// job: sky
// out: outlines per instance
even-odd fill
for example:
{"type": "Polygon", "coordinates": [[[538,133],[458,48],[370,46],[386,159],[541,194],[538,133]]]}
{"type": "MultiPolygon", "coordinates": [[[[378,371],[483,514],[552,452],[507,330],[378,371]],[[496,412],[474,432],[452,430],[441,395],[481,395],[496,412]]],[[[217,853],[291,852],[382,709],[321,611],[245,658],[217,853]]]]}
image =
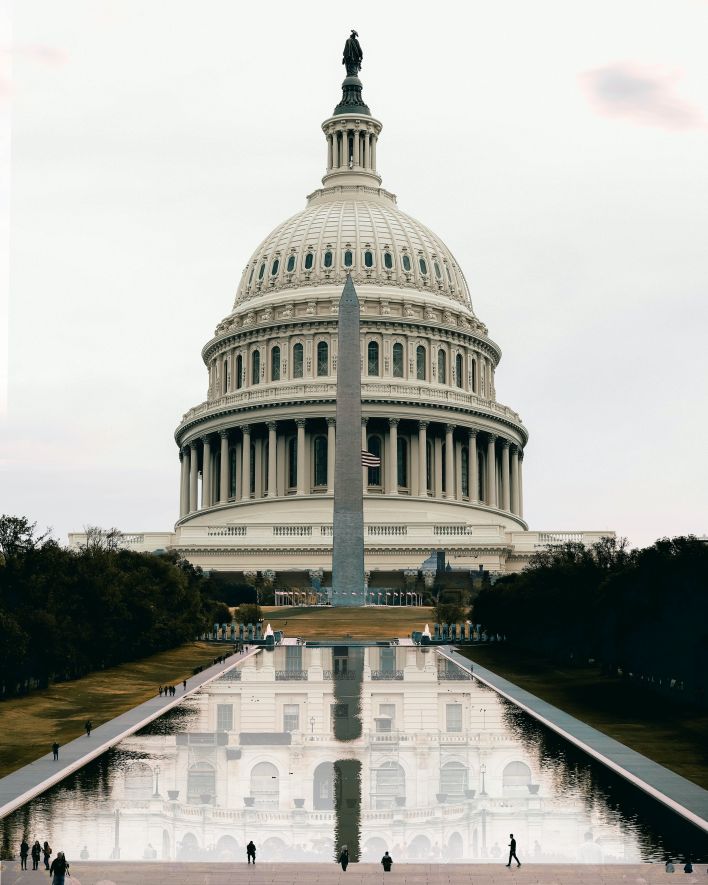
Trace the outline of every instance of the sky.
{"type": "Polygon", "coordinates": [[[443,237],[465,272],[476,312],[504,353],[496,377],[497,399],[520,413],[531,435],[524,462],[525,518],[537,530],[613,530],[637,546],[667,535],[708,533],[708,413],[706,406],[708,307],[708,4],[707,0],[578,2],[368,2],[354,4],[159,0],[26,0],[0,6],[0,240],[0,392],[0,512],[27,516],[61,540],[89,524],[135,531],[170,531],[178,515],[178,454],[172,433],[186,410],[206,398],[207,374],[199,352],[231,307],[242,269],[265,234],[304,205],[306,195],[319,186],[327,155],[320,125],[340,99],[342,45],[353,26],[362,41],[364,98],[384,127],[376,155],[384,186],[398,195],[399,206],[443,237]]]}

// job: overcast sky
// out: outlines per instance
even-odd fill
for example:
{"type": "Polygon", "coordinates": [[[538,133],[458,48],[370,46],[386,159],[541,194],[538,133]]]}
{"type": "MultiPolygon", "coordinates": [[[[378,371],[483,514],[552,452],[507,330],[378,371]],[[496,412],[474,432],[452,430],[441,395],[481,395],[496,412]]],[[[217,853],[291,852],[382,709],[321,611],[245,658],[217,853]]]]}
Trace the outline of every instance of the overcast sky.
{"type": "MultiPolygon", "coordinates": [[[[665,535],[708,532],[707,402],[708,352],[708,3],[697,0],[478,2],[237,3],[232,0],[23,0],[0,14],[5,35],[0,63],[0,122],[12,124],[8,353],[2,397],[0,511],[26,515],[64,540],[67,532],[93,523],[127,530],[171,530],[178,512],[178,456],[172,433],[184,411],[206,398],[207,375],[199,351],[229,310],[242,269],[262,237],[301,207],[324,173],[325,144],[320,125],[340,98],[342,46],[351,27],[357,28],[364,51],[364,98],[385,127],[378,148],[378,167],[403,208],[446,240],[467,275],[475,310],[504,352],[497,374],[497,399],[520,412],[531,434],[524,463],[526,516],[533,529],[613,529],[638,546],[665,535]]],[[[0,175],[2,209],[8,206],[8,177],[0,175]]],[[[7,161],[9,140],[4,132],[0,146],[7,161]]]]}

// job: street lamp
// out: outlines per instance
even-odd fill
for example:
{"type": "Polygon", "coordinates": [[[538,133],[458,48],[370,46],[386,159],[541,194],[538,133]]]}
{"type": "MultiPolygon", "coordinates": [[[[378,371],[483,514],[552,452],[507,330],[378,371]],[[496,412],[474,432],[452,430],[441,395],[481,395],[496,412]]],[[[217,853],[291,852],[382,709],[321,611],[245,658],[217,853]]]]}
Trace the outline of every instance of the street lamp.
{"type": "Polygon", "coordinates": [[[486,731],[486,712],[487,712],[486,708],[480,708],[480,712],[482,713],[483,717],[483,731],[486,731]]]}
{"type": "Polygon", "coordinates": [[[481,787],[480,796],[486,796],[485,784],[486,764],[482,763],[480,767],[481,783],[481,787]]]}
{"type": "Polygon", "coordinates": [[[160,769],[159,765],[156,765],[154,771],[155,769],[155,787],[154,798],[161,798],[159,791],[159,777],[160,769]]]}
{"type": "Polygon", "coordinates": [[[314,716],[311,716],[309,722],[310,720],[311,730],[311,734],[314,734],[314,727],[316,720],[314,716]]]}

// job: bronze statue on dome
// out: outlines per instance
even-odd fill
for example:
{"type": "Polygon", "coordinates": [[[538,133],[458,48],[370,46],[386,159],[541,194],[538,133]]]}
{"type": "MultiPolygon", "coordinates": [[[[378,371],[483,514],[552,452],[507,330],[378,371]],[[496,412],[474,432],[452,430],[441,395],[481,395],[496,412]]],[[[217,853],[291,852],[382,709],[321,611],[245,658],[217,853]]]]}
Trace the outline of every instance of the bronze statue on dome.
{"type": "Polygon", "coordinates": [[[363,52],[360,44],[358,40],[358,33],[352,29],[350,37],[346,41],[343,53],[343,58],[342,62],[346,67],[347,76],[356,76],[361,69],[363,56],[363,52]]]}

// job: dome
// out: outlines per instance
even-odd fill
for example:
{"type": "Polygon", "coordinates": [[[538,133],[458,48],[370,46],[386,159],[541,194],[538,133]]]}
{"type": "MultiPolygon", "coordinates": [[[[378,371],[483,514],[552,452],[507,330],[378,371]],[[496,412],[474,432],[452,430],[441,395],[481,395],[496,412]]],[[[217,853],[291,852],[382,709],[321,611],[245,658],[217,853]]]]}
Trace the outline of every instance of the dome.
{"type": "Polygon", "coordinates": [[[465,307],[471,314],[472,305],[464,276],[455,258],[441,239],[428,228],[398,208],[394,196],[385,190],[353,185],[325,188],[317,191],[309,197],[307,207],[275,228],[256,249],[243,272],[234,304],[235,312],[241,307],[252,309],[253,301],[272,292],[290,288],[313,287],[335,283],[343,284],[347,274],[351,273],[354,282],[417,290],[429,298],[452,300],[457,310],[465,307]]]}

